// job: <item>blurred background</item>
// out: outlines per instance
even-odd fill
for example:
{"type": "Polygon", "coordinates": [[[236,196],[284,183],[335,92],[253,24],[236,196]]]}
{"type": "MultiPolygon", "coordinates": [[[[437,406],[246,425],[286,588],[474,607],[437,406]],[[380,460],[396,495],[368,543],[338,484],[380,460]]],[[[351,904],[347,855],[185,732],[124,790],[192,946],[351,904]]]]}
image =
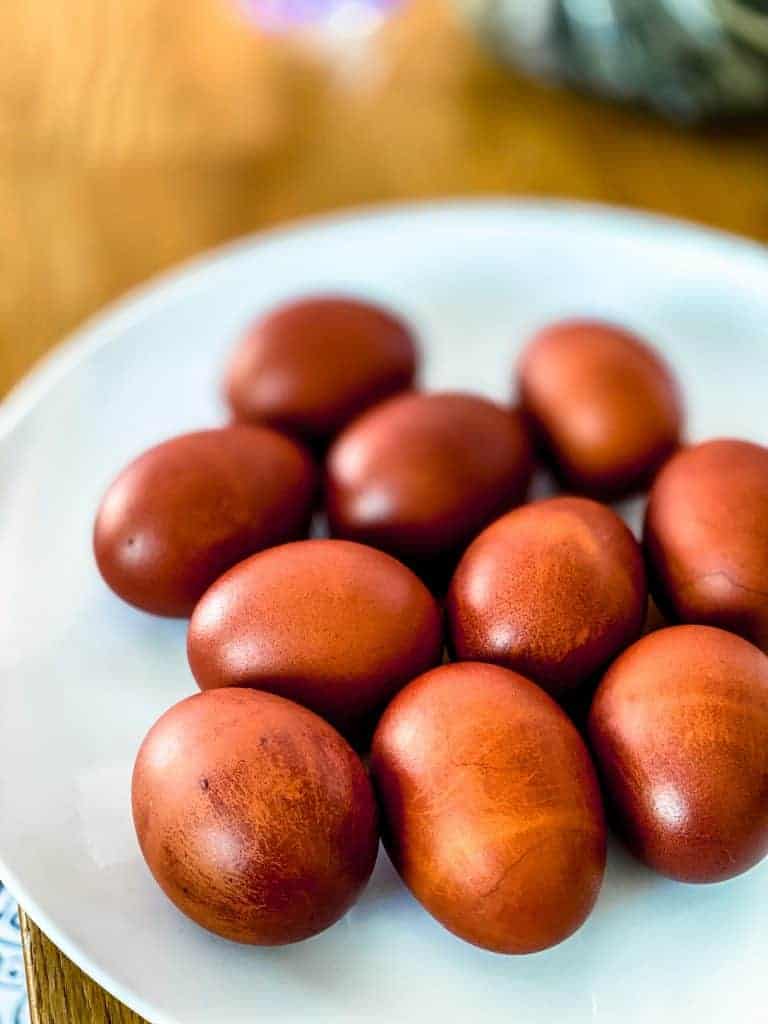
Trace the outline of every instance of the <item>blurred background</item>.
{"type": "Polygon", "coordinates": [[[234,236],[306,214],[379,201],[461,194],[563,195],[650,208],[722,226],[765,240],[768,236],[768,5],[760,0],[253,0],[74,0],[62,5],[33,0],[3,0],[0,74],[0,236],[4,240],[0,296],[0,394],[55,340],[106,301],[165,266],[234,236]]]}
{"type": "MultiPolygon", "coordinates": [[[[768,240],[768,3],[761,0],[184,0],[69,0],[65,5],[35,0],[3,0],[1,20],[0,101],[0,396],[67,331],[114,297],[156,272],[226,239],[305,215],[382,201],[461,195],[563,196],[654,209],[768,240]]],[[[73,969],[22,914],[35,1022],[137,1021],[73,969]]],[[[17,913],[0,889],[0,1022],[16,1024],[23,1018],[17,913]]]]}

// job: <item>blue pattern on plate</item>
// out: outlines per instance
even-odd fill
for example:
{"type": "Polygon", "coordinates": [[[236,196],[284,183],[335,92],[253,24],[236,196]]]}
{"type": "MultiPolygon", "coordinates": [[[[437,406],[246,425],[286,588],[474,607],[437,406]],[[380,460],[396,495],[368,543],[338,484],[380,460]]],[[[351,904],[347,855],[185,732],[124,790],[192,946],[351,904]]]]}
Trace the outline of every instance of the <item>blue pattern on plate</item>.
{"type": "Polygon", "coordinates": [[[0,1024],[28,1024],[29,1021],[20,938],[19,920],[16,906],[9,893],[0,882],[0,1024]]]}

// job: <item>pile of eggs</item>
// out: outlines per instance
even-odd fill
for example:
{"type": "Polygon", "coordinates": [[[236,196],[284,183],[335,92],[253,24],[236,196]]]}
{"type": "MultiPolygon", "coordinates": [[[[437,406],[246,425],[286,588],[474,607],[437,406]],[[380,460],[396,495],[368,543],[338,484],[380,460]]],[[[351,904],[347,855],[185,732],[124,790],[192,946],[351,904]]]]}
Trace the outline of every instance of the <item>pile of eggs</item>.
{"type": "Polygon", "coordinates": [[[143,856],[166,895],[197,924],[234,941],[268,945],[299,941],[329,927],[355,902],[374,868],[380,832],[398,874],[427,911],[458,937],[497,953],[528,953],[551,947],[578,929],[596,904],[606,864],[606,816],[638,859],[669,878],[713,883],[746,871],[768,850],[768,447],[733,439],[682,446],[683,410],[677,383],[658,353],[628,331],[601,322],[569,321],[548,326],[527,343],[517,366],[518,409],[476,395],[414,391],[419,352],[412,330],[403,320],[371,304],[340,297],[311,297],[282,306],[256,321],[231,357],[224,386],[233,424],[173,438],[143,454],[118,476],[103,499],[95,524],[95,555],[104,580],[126,601],[156,615],[189,617],[187,658],[201,691],[172,707],[152,727],[138,753],[133,778],[133,816],[143,856]],[[650,488],[642,547],[607,502],[650,488]],[[563,487],[559,496],[524,504],[536,463],[546,466],[563,487]],[[671,626],[647,631],[648,587],[671,626]],[[319,515],[330,537],[307,539],[319,515]]]}

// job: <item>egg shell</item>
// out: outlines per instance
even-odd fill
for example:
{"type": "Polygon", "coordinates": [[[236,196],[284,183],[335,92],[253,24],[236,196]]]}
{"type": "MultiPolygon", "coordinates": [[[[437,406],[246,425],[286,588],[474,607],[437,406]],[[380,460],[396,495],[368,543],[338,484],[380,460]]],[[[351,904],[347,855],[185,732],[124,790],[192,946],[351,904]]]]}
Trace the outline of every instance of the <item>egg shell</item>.
{"type": "Polygon", "coordinates": [[[530,482],[533,468],[531,446],[519,414],[479,396],[448,392],[427,394],[410,393],[390,399],[360,417],[341,434],[329,452],[326,464],[326,499],[331,534],[377,546],[406,561],[420,571],[441,558],[452,566],[467,543],[493,518],[523,500],[530,482]]]}
{"type": "Polygon", "coordinates": [[[298,436],[313,445],[323,446],[334,434],[368,406],[414,383],[418,357],[416,340],[410,327],[396,315],[374,304],[343,296],[311,296],[281,305],[255,321],[233,352],[225,375],[225,396],[237,421],[264,422],[298,436]]]}
{"type": "Polygon", "coordinates": [[[231,686],[250,686],[280,694],[316,711],[357,742],[363,742],[382,707],[405,683],[440,661],[443,645],[441,616],[436,602],[421,581],[401,563],[382,552],[350,542],[316,539],[277,547],[248,559],[223,576],[204,596],[191,618],[188,636],[189,663],[201,689],[231,686]]]}
{"type": "Polygon", "coordinates": [[[616,826],[632,850],[648,866],[665,875],[686,882],[716,882],[739,875],[768,853],[768,657],[744,639],[714,627],[688,625],[665,628],[646,636],[626,651],[608,670],[595,695],[587,727],[616,826]]]}
{"type": "Polygon", "coordinates": [[[151,729],[138,754],[133,775],[132,800],[134,821],[142,852],[155,879],[176,906],[199,925],[229,940],[258,945],[288,944],[316,934],[337,921],[357,899],[373,870],[378,846],[377,814],[371,786],[360,759],[331,726],[309,711],[279,697],[251,690],[219,690],[187,698],[167,711],[151,729]]]}
{"type": "Polygon", "coordinates": [[[654,350],[631,332],[605,322],[569,319],[542,329],[526,346],[518,363],[518,382],[522,404],[555,471],[569,489],[595,497],[617,497],[645,487],[659,468],[678,445],[683,423],[682,403],[678,386],[668,366],[654,350]]]}
{"type": "Polygon", "coordinates": [[[508,513],[490,526],[470,545],[459,565],[450,586],[447,603],[450,643],[457,659],[493,662],[527,675],[558,699],[589,680],[641,633],[647,606],[646,582],[641,549],[626,525],[611,509],[585,497],[557,497],[536,502],[508,513]]]}
{"type": "Polygon", "coordinates": [[[317,480],[316,468],[307,452],[295,442],[267,428],[235,426],[180,435],[151,448],[128,465],[111,484],[99,508],[94,529],[94,551],[99,570],[110,587],[127,602],[155,614],[176,617],[188,616],[203,593],[218,576],[242,559],[260,549],[307,535],[312,514],[317,480]]]}
{"type": "Polygon", "coordinates": [[[645,522],[644,539],[650,570],[651,586],[659,606],[675,621],[713,625],[736,632],[768,652],[768,447],[739,440],[720,439],[692,446],[679,452],[661,471],[650,493],[645,522]]]}
{"type": "Polygon", "coordinates": [[[380,721],[373,740],[371,767],[382,811],[384,841],[394,865],[413,894],[440,923],[462,939],[498,953],[532,953],[557,944],[579,928],[594,906],[605,870],[606,838],[600,791],[586,747],[569,719],[544,691],[516,673],[492,665],[461,663],[442,666],[421,676],[398,694],[380,721]]]}

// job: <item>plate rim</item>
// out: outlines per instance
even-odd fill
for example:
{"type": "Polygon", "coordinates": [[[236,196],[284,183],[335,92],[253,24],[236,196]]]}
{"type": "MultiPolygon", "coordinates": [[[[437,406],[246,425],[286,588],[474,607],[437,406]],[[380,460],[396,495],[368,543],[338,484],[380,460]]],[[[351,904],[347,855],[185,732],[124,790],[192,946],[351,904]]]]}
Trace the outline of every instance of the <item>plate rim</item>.
{"type": "Polygon", "coordinates": [[[363,204],[296,218],[239,236],[207,248],[147,277],[98,308],[39,356],[0,400],[0,443],[4,443],[17,424],[59,379],[63,378],[91,353],[109,342],[121,325],[139,319],[154,306],[193,288],[198,277],[224,268],[229,259],[255,246],[314,231],[399,218],[444,215],[468,217],[481,213],[525,214],[532,219],[556,215],[575,219],[603,221],[603,229],[629,228],[699,236],[701,243],[727,248],[765,262],[768,271],[768,243],[697,221],[621,204],[556,197],[460,196],[363,204]]]}
{"type": "MultiPolygon", "coordinates": [[[[482,195],[446,197],[408,201],[397,200],[353,206],[294,219],[226,241],[156,273],[97,310],[40,357],[0,401],[0,447],[12,442],[13,430],[46,398],[50,391],[98,350],[120,337],[123,328],[147,316],[154,307],[182,299],[213,273],[225,272],[231,259],[262,245],[338,228],[360,226],[368,229],[398,218],[453,217],[458,219],[492,215],[532,220],[560,218],[589,222],[590,230],[640,233],[685,235],[722,253],[725,249],[759,264],[768,281],[768,244],[696,221],[617,204],[560,198],[516,197],[482,195]]],[[[63,954],[106,991],[153,1024],[184,1024],[177,1018],[145,1001],[139,994],[129,989],[81,950],[76,939],[56,923],[20,881],[0,850],[0,876],[16,902],[63,954]]]]}

